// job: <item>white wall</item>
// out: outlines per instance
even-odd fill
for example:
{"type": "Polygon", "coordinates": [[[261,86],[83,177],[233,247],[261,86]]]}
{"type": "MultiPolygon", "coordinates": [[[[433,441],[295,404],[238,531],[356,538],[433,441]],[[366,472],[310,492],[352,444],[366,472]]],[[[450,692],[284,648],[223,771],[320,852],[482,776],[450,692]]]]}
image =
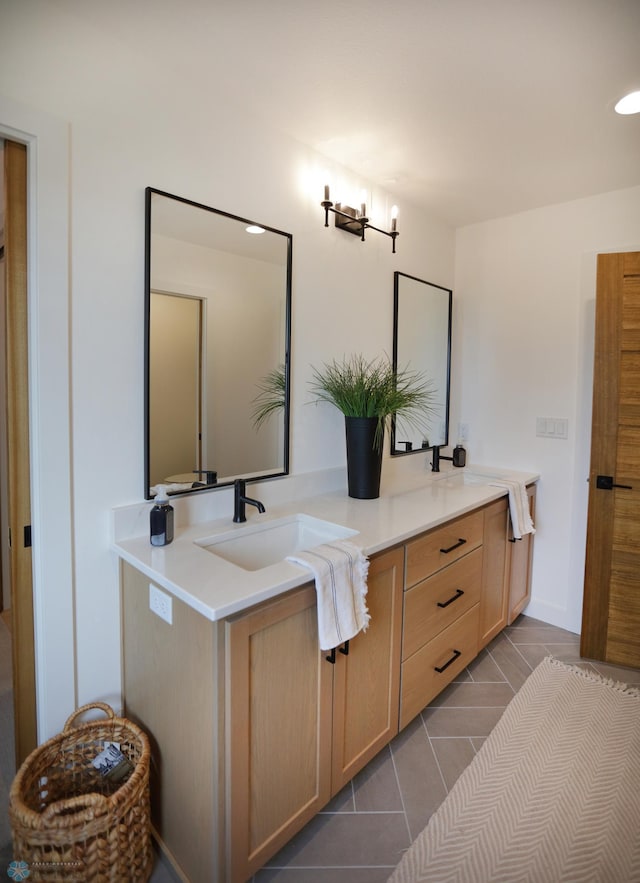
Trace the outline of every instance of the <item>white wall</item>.
{"type": "MultiPolygon", "coordinates": [[[[35,513],[42,535],[56,535],[69,511],[57,503],[71,498],[73,514],[72,538],[60,543],[59,559],[36,577],[38,627],[45,635],[39,651],[38,666],[60,680],[59,701],[41,712],[39,738],[53,734],[70,711],[75,687],[78,703],[104,698],[118,706],[120,688],[118,582],[117,560],[109,548],[111,507],[143,500],[143,345],[144,187],[150,185],[293,233],[292,410],[292,471],[299,474],[345,464],[343,420],[333,408],[307,404],[310,365],[359,350],[369,357],[392,348],[393,271],[397,269],[451,288],[453,279],[454,232],[449,227],[401,203],[397,255],[392,256],[390,239],[372,232],[365,243],[332,227],[325,230],[320,205],[325,168],[360,187],[367,183],[329,165],[311,150],[243,116],[242,109],[227,106],[222,83],[219,95],[209,93],[206,105],[170,70],[145,70],[128,47],[105,44],[102,35],[65,14],[61,6],[35,0],[14,4],[2,0],[3,27],[0,31],[0,82],[7,99],[0,100],[0,127],[6,107],[18,107],[17,119],[33,105],[40,120],[44,109],[70,131],[69,169],[70,235],[68,253],[64,241],[58,260],[70,259],[70,284],[64,266],[52,277],[36,279],[36,306],[49,324],[33,340],[33,358],[50,354],[45,396],[38,399],[46,419],[60,421],[49,448],[38,435],[48,473],[35,472],[36,489],[47,486],[46,507],[37,500],[35,513]],[[72,479],[56,439],[68,426],[67,393],[71,389],[72,479]],[[71,372],[51,348],[64,337],[57,325],[66,321],[69,297],[71,372]],[[72,576],[65,567],[65,556],[72,556],[72,576]],[[56,339],[46,338],[47,327],[56,331],[56,339]],[[75,651],[67,636],[75,631],[75,651]]],[[[48,139],[39,140],[35,124],[34,151],[42,164],[38,187],[53,192],[67,178],[47,165],[48,139]]],[[[65,197],[58,200],[60,218],[47,216],[42,242],[57,242],[67,220],[65,197]]],[[[374,188],[370,200],[373,214],[388,215],[393,198],[374,188]]],[[[390,466],[390,470],[422,471],[423,455],[390,466]]]]}
{"type": "Polygon", "coordinates": [[[457,231],[454,297],[454,377],[452,429],[459,419],[469,424],[469,456],[473,462],[539,471],[538,509],[533,578],[533,598],[527,613],[576,632],[580,631],[590,448],[596,256],[599,252],[637,250],[640,246],[640,187],[636,187],[466,227],[457,231]],[[568,440],[535,437],[537,416],[569,418],[568,440]]]}

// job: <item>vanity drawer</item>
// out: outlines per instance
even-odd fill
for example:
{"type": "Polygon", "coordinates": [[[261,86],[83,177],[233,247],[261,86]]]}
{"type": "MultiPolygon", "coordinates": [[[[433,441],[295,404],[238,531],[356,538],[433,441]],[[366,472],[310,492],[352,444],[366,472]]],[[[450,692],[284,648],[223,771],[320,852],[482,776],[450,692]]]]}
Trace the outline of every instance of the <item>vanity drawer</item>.
{"type": "Polygon", "coordinates": [[[403,660],[411,656],[422,646],[451,624],[480,600],[482,572],[482,547],[477,549],[405,592],[404,611],[403,660]]]}
{"type": "Polygon", "coordinates": [[[483,536],[483,511],[479,510],[442,526],[407,544],[406,567],[406,588],[411,587],[481,545],[483,536]]]}
{"type": "Polygon", "coordinates": [[[401,688],[400,728],[404,727],[474,659],[478,650],[479,605],[476,604],[452,624],[402,663],[401,688]]]}

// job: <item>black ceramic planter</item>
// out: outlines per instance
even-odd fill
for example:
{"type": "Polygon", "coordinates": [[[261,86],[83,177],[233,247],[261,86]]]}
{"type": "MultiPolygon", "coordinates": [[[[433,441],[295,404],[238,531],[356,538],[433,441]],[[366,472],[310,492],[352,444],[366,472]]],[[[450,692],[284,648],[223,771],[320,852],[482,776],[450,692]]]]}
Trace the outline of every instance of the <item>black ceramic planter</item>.
{"type": "Polygon", "coordinates": [[[345,417],[348,481],[348,493],[350,497],[362,499],[373,499],[379,496],[382,461],[382,445],[379,451],[375,446],[375,436],[378,419],[374,417],[345,417]]]}

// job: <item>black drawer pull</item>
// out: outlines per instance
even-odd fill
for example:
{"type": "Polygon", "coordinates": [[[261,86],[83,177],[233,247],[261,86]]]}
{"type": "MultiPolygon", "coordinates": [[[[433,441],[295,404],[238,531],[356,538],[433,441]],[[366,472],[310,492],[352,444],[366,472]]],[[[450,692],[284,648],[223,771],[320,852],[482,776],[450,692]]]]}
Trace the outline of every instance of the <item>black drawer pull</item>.
{"type": "Polygon", "coordinates": [[[348,640],[344,643],[343,647],[340,648],[339,652],[346,656],[350,655],[349,654],[349,640],[348,640]]]}
{"type": "Polygon", "coordinates": [[[444,608],[448,606],[463,595],[464,595],[464,591],[458,587],[455,594],[445,602],[437,602],[437,606],[440,608],[444,608]]]}
{"type": "Polygon", "coordinates": [[[438,673],[442,673],[447,668],[461,655],[461,651],[453,650],[453,655],[443,666],[439,667],[435,667],[435,671],[438,673]]]}
{"type": "Polygon", "coordinates": [[[336,664],[336,649],[335,647],[331,650],[329,655],[325,657],[328,662],[332,664],[336,664]]]}
{"type": "Polygon", "coordinates": [[[446,549],[440,549],[440,552],[446,554],[465,544],[467,541],[463,538],[459,538],[457,543],[446,549]]]}

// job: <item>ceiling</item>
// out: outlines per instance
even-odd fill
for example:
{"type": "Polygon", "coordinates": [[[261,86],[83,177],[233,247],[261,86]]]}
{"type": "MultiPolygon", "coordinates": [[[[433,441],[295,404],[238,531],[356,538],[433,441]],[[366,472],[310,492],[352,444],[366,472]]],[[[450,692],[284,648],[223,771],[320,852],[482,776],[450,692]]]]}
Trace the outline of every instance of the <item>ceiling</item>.
{"type": "Polygon", "coordinates": [[[392,193],[400,205],[407,199],[456,226],[640,184],[640,115],[621,117],[612,108],[621,95],[640,87],[640,0],[397,0],[159,0],[54,0],[57,9],[84,21],[135,52],[138,62],[158,67],[160,58],[185,89],[237,103],[263,125],[265,121],[392,193]]]}

